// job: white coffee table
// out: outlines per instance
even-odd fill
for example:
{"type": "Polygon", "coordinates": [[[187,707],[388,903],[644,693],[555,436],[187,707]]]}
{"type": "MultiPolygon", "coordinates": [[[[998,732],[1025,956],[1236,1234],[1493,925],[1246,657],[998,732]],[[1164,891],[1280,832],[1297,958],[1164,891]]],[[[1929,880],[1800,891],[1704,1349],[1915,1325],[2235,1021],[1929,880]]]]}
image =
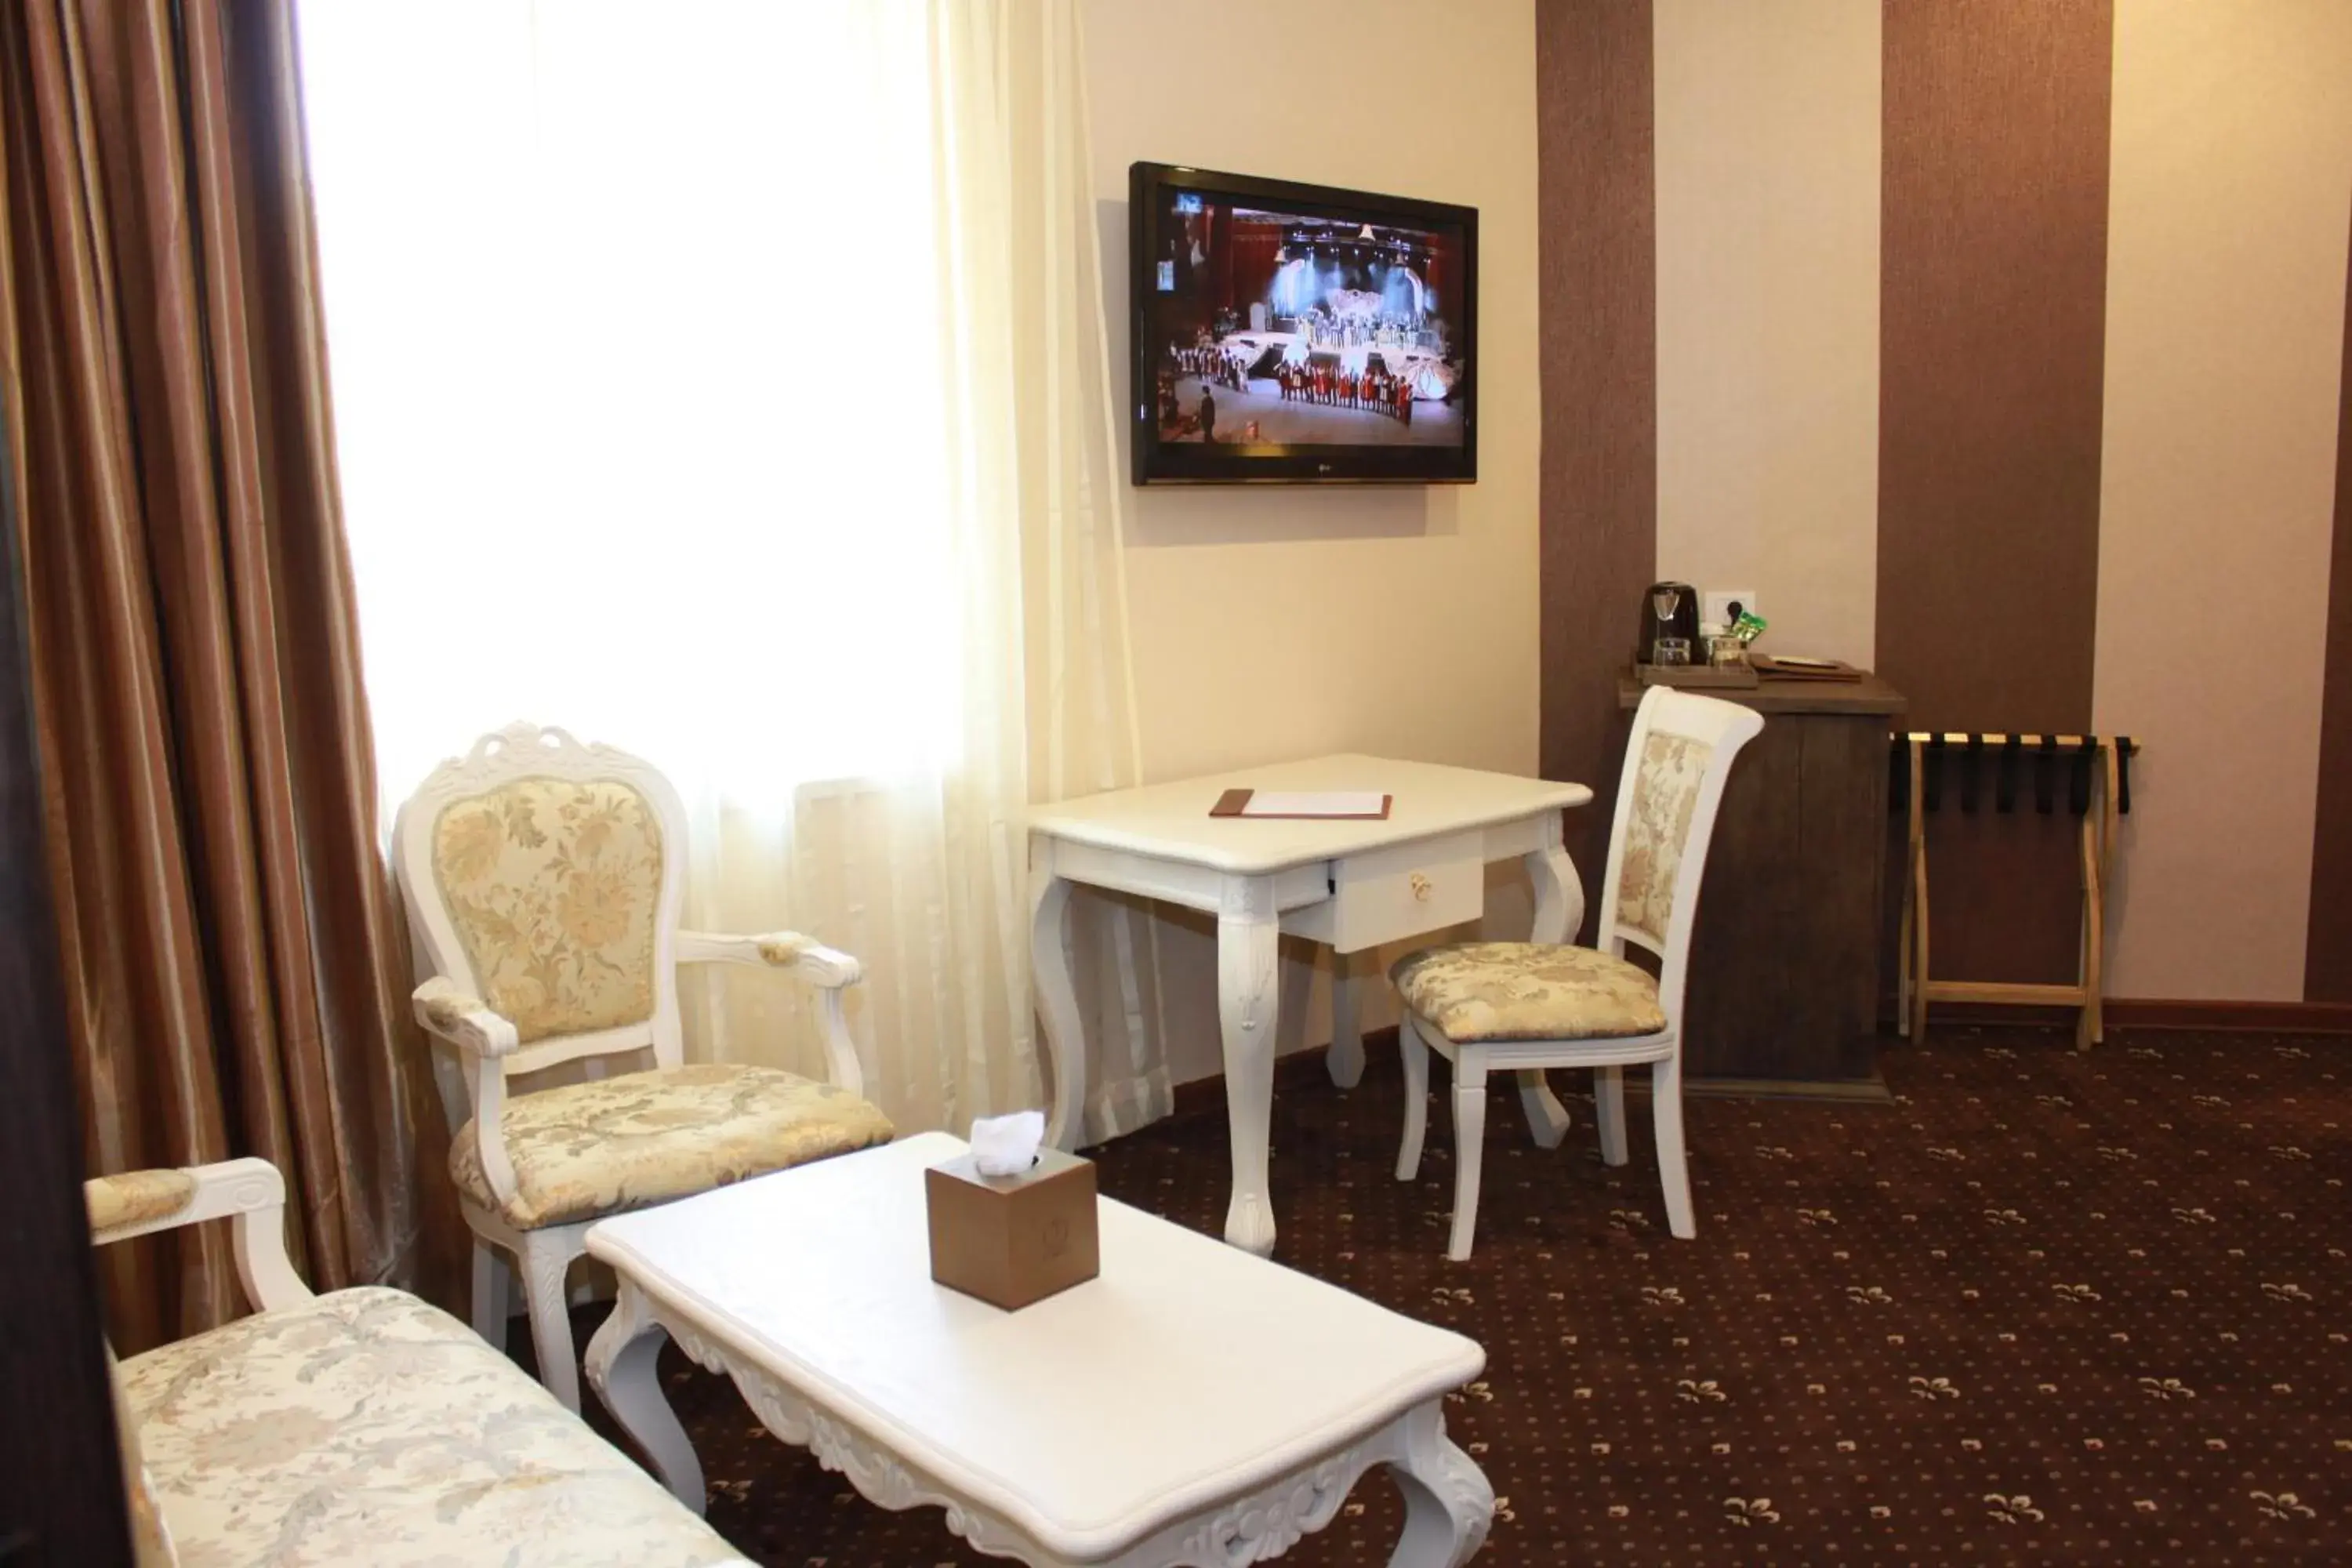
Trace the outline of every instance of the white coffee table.
{"type": "Polygon", "coordinates": [[[1330,1521],[1366,1468],[1387,1465],[1407,1503],[1395,1568],[1461,1564],[1486,1539],[1495,1501],[1487,1478],[1444,1434],[1442,1402],[1484,1369],[1479,1345],[1118,1203],[1100,1200],[1100,1278],[1010,1314],[930,1280],[921,1171],[964,1151],[961,1141],[934,1132],[596,1224],[585,1245],[619,1275],[619,1302],[587,1352],[590,1382],[676,1496],[699,1513],[705,1502],[700,1465],[658,1384],[655,1359],[665,1333],[703,1367],[727,1372],[768,1429],[815,1455],[883,1508],[943,1507],[946,1528],[983,1552],[1034,1563],[1224,1567],[1272,1558],[1330,1521]]]}

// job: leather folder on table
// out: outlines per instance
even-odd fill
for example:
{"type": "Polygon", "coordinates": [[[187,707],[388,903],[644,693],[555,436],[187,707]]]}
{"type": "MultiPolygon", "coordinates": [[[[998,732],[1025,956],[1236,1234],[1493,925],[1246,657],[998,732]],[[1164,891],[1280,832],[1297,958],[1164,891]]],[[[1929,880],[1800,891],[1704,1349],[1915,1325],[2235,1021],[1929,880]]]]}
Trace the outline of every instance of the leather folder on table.
{"type": "Polygon", "coordinates": [[[1260,820],[1383,820],[1389,816],[1393,796],[1381,794],[1377,811],[1359,808],[1370,799],[1370,792],[1268,792],[1258,809],[1250,809],[1258,793],[1247,787],[1225,790],[1207,813],[1211,817],[1260,820]]]}

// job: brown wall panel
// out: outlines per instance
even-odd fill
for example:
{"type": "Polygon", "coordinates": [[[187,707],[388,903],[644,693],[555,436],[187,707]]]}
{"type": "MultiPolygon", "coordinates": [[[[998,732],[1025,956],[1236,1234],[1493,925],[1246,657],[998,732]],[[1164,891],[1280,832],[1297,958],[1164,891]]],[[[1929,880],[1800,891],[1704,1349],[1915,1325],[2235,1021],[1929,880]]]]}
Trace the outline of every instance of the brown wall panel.
{"type": "MultiPolygon", "coordinates": [[[[2110,0],[1886,0],[1884,7],[1879,543],[1876,623],[1878,668],[1910,698],[1912,728],[2078,732],[2091,724],[2099,521],[2113,5],[2110,0]]],[[[1935,969],[1953,978],[2054,979],[2072,976],[2077,905],[2070,837],[2011,817],[1961,818],[1948,807],[1932,841],[1935,969]]]]}
{"type": "Polygon", "coordinates": [[[1656,279],[1652,7],[1647,0],[1538,0],[1537,26],[1542,471],[1540,498],[1541,766],[1545,776],[1590,783],[1598,796],[1593,808],[1569,816],[1569,848],[1597,894],[1623,738],[1614,679],[1633,649],[1641,591],[1654,577],[1656,526],[1656,279]]]}
{"type": "Polygon", "coordinates": [[[2352,1003],[2352,272],[2348,272],[2343,374],[2339,395],[2336,484],[2316,807],[2305,973],[2305,997],[2311,1002],[2352,1003]]]}

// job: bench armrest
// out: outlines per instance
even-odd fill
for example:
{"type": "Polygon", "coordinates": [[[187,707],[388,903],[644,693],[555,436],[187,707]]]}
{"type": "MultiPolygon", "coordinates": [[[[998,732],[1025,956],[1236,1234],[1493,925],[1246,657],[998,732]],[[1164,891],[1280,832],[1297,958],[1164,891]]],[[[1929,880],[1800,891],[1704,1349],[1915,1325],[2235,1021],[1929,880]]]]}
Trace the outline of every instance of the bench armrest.
{"type": "Polygon", "coordinates": [[[248,1300],[257,1311],[289,1306],[311,1299],[312,1293],[293,1270],[284,1241],[285,1185],[279,1171],[265,1159],[247,1158],[172,1171],[147,1171],[95,1178],[84,1185],[92,1218],[94,1242],[100,1246],[219,1218],[230,1219],[236,1264],[248,1300]]]}

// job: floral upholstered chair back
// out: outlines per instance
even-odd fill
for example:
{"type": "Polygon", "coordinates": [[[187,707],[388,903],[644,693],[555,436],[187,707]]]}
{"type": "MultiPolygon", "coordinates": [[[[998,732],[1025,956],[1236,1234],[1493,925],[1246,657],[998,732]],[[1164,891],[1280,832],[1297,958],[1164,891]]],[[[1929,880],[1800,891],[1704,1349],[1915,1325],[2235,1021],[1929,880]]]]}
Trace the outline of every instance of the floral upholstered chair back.
{"type": "Polygon", "coordinates": [[[683,809],[674,791],[648,763],[605,746],[583,746],[563,731],[520,723],[482,740],[467,757],[445,762],[402,807],[395,826],[394,860],[423,959],[514,1024],[520,1048],[506,1063],[510,1076],[582,1056],[652,1047],[659,1066],[676,1066],[681,1058],[674,944],[682,889],[683,809]]]}
{"type": "Polygon", "coordinates": [[[1727,773],[1739,750],[1762,729],[1763,718],[1747,707],[1658,687],[1649,689],[1635,715],[1619,794],[1598,935],[1601,948],[1618,953],[1628,942],[1647,948],[1663,959],[1660,994],[1670,1017],[1678,1016],[1682,972],[1708,846],[1727,773]]]}

